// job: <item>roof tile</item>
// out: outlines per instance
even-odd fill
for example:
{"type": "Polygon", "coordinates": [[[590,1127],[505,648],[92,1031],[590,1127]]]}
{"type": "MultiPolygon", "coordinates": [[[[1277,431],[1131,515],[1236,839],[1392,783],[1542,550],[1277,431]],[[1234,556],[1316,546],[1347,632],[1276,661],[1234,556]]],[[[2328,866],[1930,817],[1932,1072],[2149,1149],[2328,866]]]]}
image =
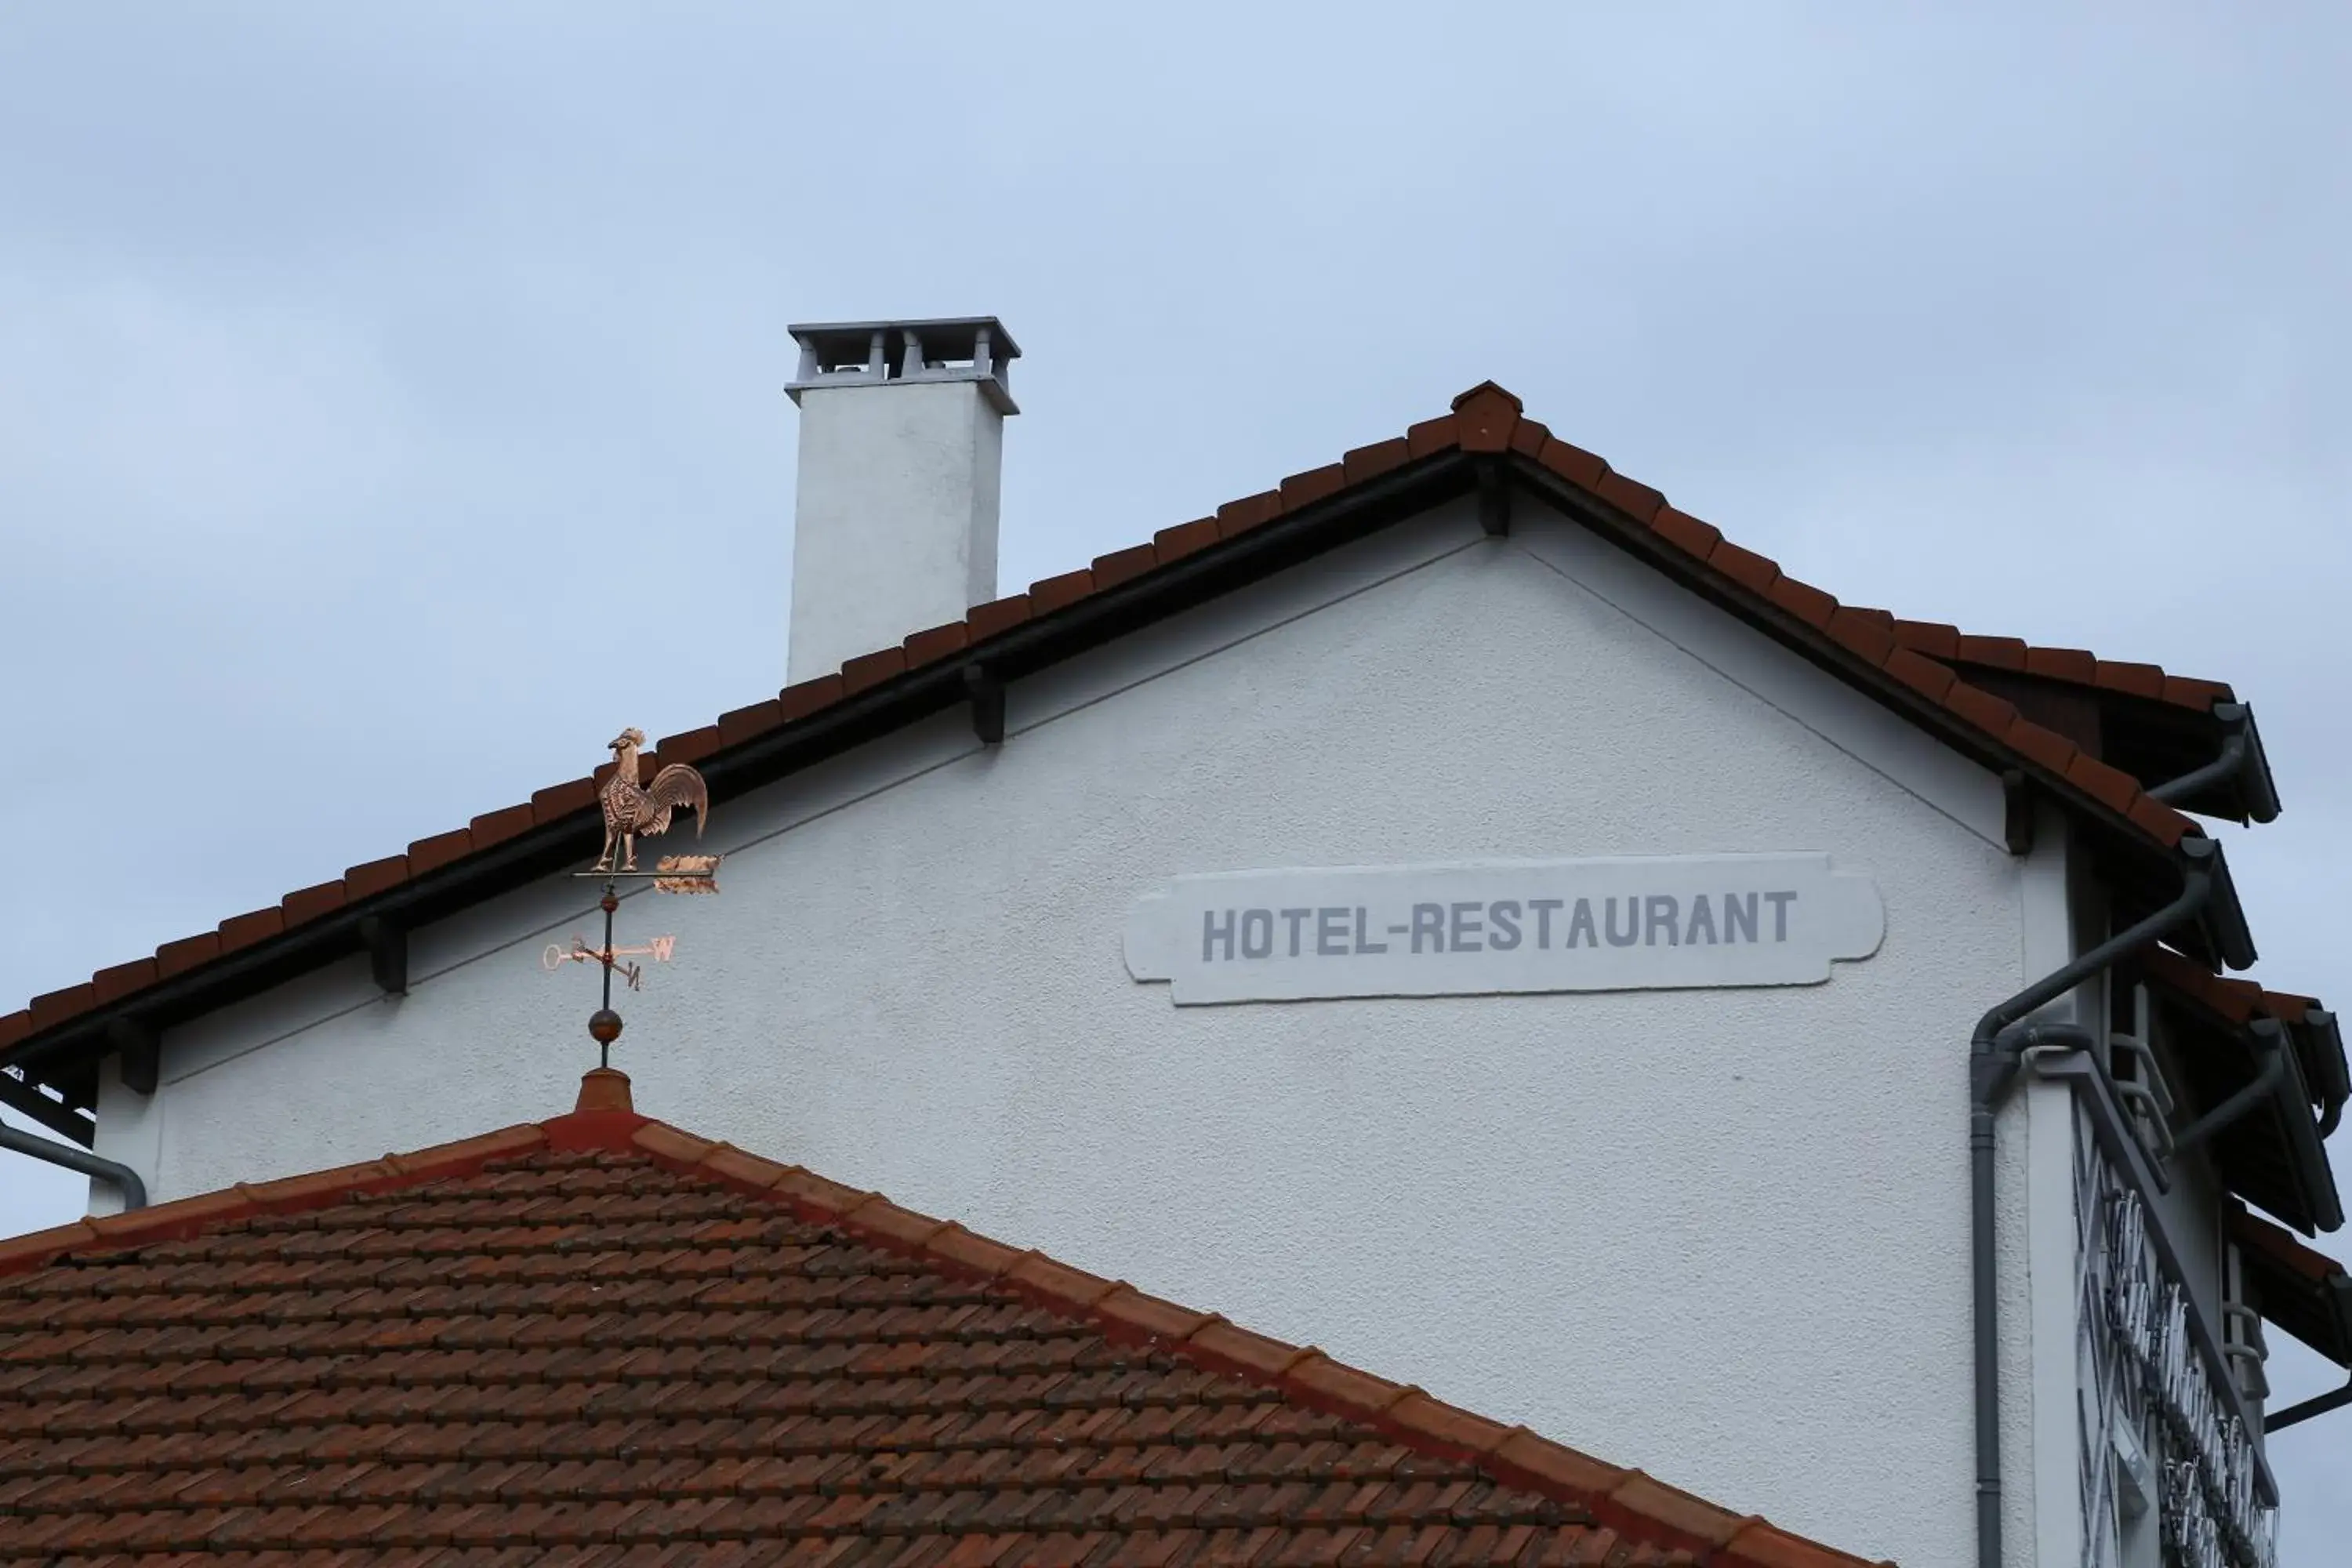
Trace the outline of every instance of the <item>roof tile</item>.
{"type": "Polygon", "coordinates": [[[1219,538],[1214,518],[1204,518],[1160,531],[1154,535],[1153,547],[1156,558],[1162,564],[1170,563],[1216,543],[1219,538]]]}
{"type": "Polygon", "coordinates": [[[717,752],[720,746],[719,732],[715,723],[659,739],[656,753],[665,765],[681,763],[689,765],[700,763],[717,752]]]}
{"type": "Polygon", "coordinates": [[[218,955],[220,949],[218,932],[207,932],[163,944],[156,950],[155,961],[159,979],[166,979],[193,969],[218,955]]]}
{"type": "MultiPolygon", "coordinates": [[[[158,964],[152,957],[140,959],[97,972],[92,980],[93,1005],[102,1005],[152,984],[157,977],[158,964]]],[[[4,1035],[0,1035],[0,1046],[8,1043],[4,1035]]],[[[328,885],[340,889],[340,883],[328,885]]]]}
{"type": "Polygon", "coordinates": [[[2167,675],[2163,697],[2168,702],[2206,712],[2216,703],[2235,700],[2232,689],[2225,683],[2167,675]]]}
{"type": "Polygon", "coordinates": [[[1510,449],[1524,406],[1518,397],[1492,382],[1484,382],[1456,396],[1451,404],[1455,416],[1457,443],[1464,451],[1478,453],[1500,453],[1510,449]]]}
{"type": "Polygon", "coordinates": [[[389,889],[409,879],[411,872],[408,858],[404,855],[395,855],[346,868],[342,879],[349,901],[356,902],[389,889]]]}
{"type": "Polygon", "coordinates": [[[971,607],[967,616],[972,641],[976,643],[999,635],[1032,618],[1034,612],[1028,595],[1015,595],[971,607]]]}
{"type": "Polygon", "coordinates": [[[281,912],[286,924],[290,927],[331,913],[343,905],[346,897],[344,883],[339,879],[289,893],[281,901],[281,912]]]}
{"type": "Polygon", "coordinates": [[[1286,477],[1282,480],[1278,489],[1282,510],[1286,512],[1302,508],[1338,493],[1347,486],[1344,464],[1335,463],[1286,477]]]}
{"type": "Polygon", "coordinates": [[[845,697],[876,686],[904,673],[906,667],[906,652],[901,645],[855,657],[845,661],[841,669],[842,692],[845,697]]]}
{"type": "Polygon", "coordinates": [[[2078,752],[2066,770],[2067,779],[2120,814],[2127,813],[2141,793],[2136,782],[2126,773],[2084,752],[2078,752]]]}
{"type": "Polygon", "coordinates": [[[1948,667],[1902,647],[1895,647],[1889,653],[1883,667],[1889,675],[1918,691],[1931,701],[1940,704],[1958,681],[1948,667]]]}
{"type": "Polygon", "coordinates": [[[1612,471],[1603,473],[1591,488],[1600,498],[1641,522],[1648,524],[1665,505],[1665,499],[1660,490],[1612,471]]]}
{"type": "Polygon", "coordinates": [[[1585,490],[1597,492],[1600,484],[1609,472],[1608,465],[1596,455],[1572,444],[1555,437],[1543,445],[1538,459],[1541,467],[1585,490]]]}
{"type": "Polygon", "coordinates": [[[1945,691],[1943,702],[1965,721],[1990,735],[2003,736],[2018,717],[2014,705],[1961,681],[1956,681],[1945,691]]]}
{"type": "Polygon", "coordinates": [[[1776,579],[1768,590],[1768,597],[1783,609],[1816,628],[1825,628],[1838,607],[1838,602],[1827,593],[1789,577],[1782,576],[1776,579]]]}
{"type": "Polygon", "coordinates": [[[1708,565],[1754,592],[1765,594],[1780,574],[1777,563],[1726,540],[1718,542],[1706,557],[1708,565]]]}
{"type": "Polygon", "coordinates": [[[1697,560],[1705,561],[1722,540],[1720,531],[1709,524],[1671,506],[1663,506],[1652,518],[1650,525],[1656,533],[1697,560]]]}
{"type": "Polygon", "coordinates": [[[1278,516],[1283,507],[1279,490],[1270,490],[1224,503],[1215,513],[1221,539],[1230,539],[1261,526],[1278,516]]]}
{"type": "Polygon", "coordinates": [[[1948,659],[1956,658],[1960,638],[1957,627],[1948,624],[1921,622],[1899,619],[1895,622],[1895,635],[1900,644],[1932,658],[1948,659]]]}
{"type": "Polygon", "coordinates": [[[814,713],[840,700],[844,694],[844,679],[837,673],[819,677],[785,687],[779,693],[778,700],[783,722],[790,722],[814,713]]]}
{"type": "Polygon", "coordinates": [[[1832,637],[1874,667],[1883,668],[1897,645],[1893,633],[1879,614],[1859,606],[1841,606],[1832,616],[1826,628],[1832,637]]]}
{"type": "Polygon", "coordinates": [[[1091,567],[1093,581],[1097,591],[1108,589],[1141,576],[1155,569],[1160,563],[1154,545],[1146,543],[1097,557],[1091,567]]]}
{"type": "Polygon", "coordinates": [[[1457,424],[1455,416],[1450,415],[1416,423],[1408,428],[1405,437],[1408,452],[1413,458],[1418,458],[1457,445],[1457,424]]]}
{"type": "Polygon", "coordinates": [[[47,1028],[62,1019],[89,1010],[94,1004],[94,986],[90,982],[32,997],[28,1008],[34,1028],[47,1028]]]}
{"type": "Polygon", "coordinates": [[[1409,442],[1398,437],[1350,450],[1343,456],[1342,468],[1349,485],[1362,483],[1403,465],[1412,458],[1409,442]]]}
{"type": "Polygon", "coordinates": [[[535,824],[544,824],[593,807],[596,800],[596,787],[592,778],[579,778],[536,791],[531,797],[530,805],[535,824]]]}
{"type": "Polygon", "coordinates": [[[2164,695],[2165,671],[2152,664],[2098,660],[2095,664],[2095,683],[2102,688],[2152,700],[2161,700],[2164,695]]]}
{"type": "Polygon", "coordinates": [[[904,640],[907,668],[913,669],[951,656],[969,646],[969,629],[966,622],[961,620],[915,632],[904,640]]]}
{"type": "Polygon", "coordinates": [[[2025,649],[2024,674],[2095,685],[2097,674],[2097,659],[2085,649],[2035,647],[2025,649]]]}
{"type": "Polygon", "coordinates": [[[2079,751],[2074,743],[2054,732],[2021,717],[2014,721],[2004,739],[2011,748],[2053,774],[2064,778],[2079,751]]]}
{"type": "Polygon", "coordinates": [[[1050,614],[1092,594],[1095,590],[1095,582],[1090,569],[1082,568],[1030,584],[1028,596],[1036,615],[1050,614]]]}
{"type": "Polygon", "coordinates": [[[218,928],[222,952],[235,951],[268,937],[278,934],[284,928],[283,911],[279,906],[273,905],[262,910],[234,917],[223,921],[218,928]]]}
{"type": "Polygon", "coordinates": [[[772,699],[723,713],[719,720],[721,746],[731,747],[776,727],[782,722],[782,705],[775,700],[772,699]]]}
{"type": "Polygon", "coordinates": [[[406,859],[411,876],[420,876],[457,860],[470,852],[473,847],[469,832],[465,829],[456,829],[415,841],[409,846],[406,859]]]}
{"type": "Polygon", "coordinates": [[[2024,672],[2028,652],[2026,645],[2021,639],[1963,635],[1959,637],[1956,658],[1961,661],[2017,672],[2024,672]]]}

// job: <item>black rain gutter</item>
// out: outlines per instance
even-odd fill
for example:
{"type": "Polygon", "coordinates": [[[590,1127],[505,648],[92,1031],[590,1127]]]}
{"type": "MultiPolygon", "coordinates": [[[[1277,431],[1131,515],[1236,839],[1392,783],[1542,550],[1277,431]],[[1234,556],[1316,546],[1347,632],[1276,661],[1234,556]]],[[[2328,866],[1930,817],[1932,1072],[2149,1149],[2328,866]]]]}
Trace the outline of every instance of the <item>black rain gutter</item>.
{"type": "Polygon", "coordinates": [[[2032,1013],[2124,959],[2200,917],[2213,894],[2220,849],[2210,838],[2183,838],[2179,847],[2187,859],[2180,892],[2162,908],[1991,1008],[1981,1017],[1970,1042],[1970,1163],[1977,1537],[1979,1568],[2002,1568],[1997,1258],[1995,1241],[1995,1118],[1999,1104],[2014,1083],[2024,1051],[2046,1044],[2092,1051],[2096,1044],[2090,1031],[2078,1025],[2021,1025],[2032,1013]]]}
{"type": "Polygon", "coordinates": [[[0,1150],[20,1153],[112,1184],[122,1196],[124,1212],[144,1208],[149,1203],[142,1179],[131,1167],[95,1154],[89,1151],[0,1123],[0,1150]]]}

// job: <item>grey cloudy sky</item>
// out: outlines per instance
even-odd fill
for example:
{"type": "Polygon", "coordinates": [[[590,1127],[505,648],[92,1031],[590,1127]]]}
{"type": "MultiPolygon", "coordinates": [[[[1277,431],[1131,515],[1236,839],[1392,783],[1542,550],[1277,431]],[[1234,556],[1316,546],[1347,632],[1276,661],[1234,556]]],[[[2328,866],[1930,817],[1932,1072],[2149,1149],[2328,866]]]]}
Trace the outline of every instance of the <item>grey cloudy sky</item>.
{"type": "MultiPolygon", "coordinates": [[[[2259,832],[2223,830],[2273,984],[2352,1004],[2352,746],[2344,731],[2352,324],[2343,289],[2352,211],[2352,13],[2336,4],[1562,4],[1278,5],[301,5],[7,6],[0,20],[0,607],[16,656],[4,709],[18,751],[0,1010],[587,770],[618,711],[658,737],[765,695],[782,680],[793,446],[789,320],[994,311],[1025,347],[1006,463],[1003,582],[1015,588],[1389,434],[1493,376],[1556,429],[1843,599],[2231,680],[2257,707],[2288,810],[2259,832]],[[668,621],[596,606],[651,595],[696,607],[668,621]]],[[[2352,1412],[2281,1436],[2289,1568],[2331,1559],[2352,1526],[2352,1412]]],[[[69,1218],[79,1186],[18,1159],[0,1166],[0,1235],[69,1218]]],[[[2289,1343],[2273,1363],[2286,1397],[2328,1386],[2325,1365],[2289,1343]]]]}

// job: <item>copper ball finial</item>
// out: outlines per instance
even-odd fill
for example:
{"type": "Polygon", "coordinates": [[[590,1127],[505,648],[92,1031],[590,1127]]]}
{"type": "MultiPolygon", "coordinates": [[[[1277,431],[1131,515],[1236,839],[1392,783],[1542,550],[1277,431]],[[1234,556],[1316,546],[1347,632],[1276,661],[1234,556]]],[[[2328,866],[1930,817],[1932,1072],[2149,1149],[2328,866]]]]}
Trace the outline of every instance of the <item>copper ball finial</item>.
{"type": "Polygon", "coordinates": [[[599,1008],[589,1019],[589,1034],[601,1045],[609,1047],[622,1033],[623,1022],[618,1013],[609,1008],[599,1008]]]}

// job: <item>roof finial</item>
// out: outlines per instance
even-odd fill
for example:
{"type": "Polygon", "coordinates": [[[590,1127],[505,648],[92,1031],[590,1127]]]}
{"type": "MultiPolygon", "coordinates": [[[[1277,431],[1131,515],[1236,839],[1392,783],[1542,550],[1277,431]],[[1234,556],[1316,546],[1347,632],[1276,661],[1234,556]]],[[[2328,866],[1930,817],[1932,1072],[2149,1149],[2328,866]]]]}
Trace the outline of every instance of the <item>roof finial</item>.
{"type": "Polygon", "coordinates": [[[634,1111],[630,1081],[624,1072],[606,1067],[589,1069],[583,1076],[575,1110],[579,1113],[600,1111],[634,1111]]]}

